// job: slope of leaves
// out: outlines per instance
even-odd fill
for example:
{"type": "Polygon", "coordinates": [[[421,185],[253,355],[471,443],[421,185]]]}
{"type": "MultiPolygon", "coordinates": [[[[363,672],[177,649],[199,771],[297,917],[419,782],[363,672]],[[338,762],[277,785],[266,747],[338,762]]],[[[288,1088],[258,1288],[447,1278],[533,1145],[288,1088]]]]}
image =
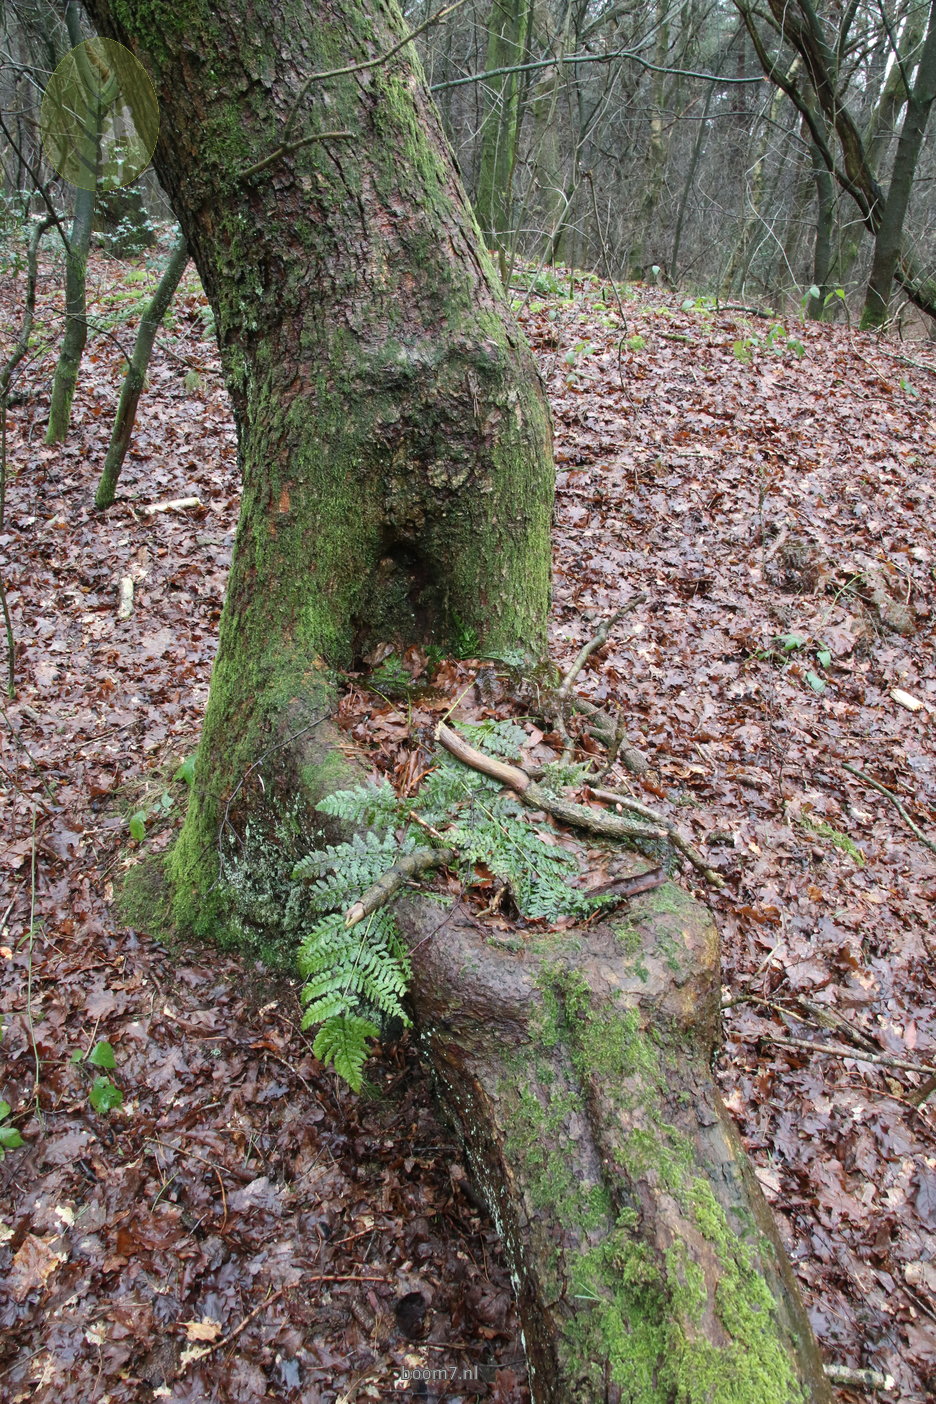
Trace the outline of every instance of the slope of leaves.
{"type": "Polygon", "coordinates": [[[849,762],[893,791],[921,830],[936,840],[936,538],[936,359],[925,343],[905,346],[814,324],[802,326],[704,306],[684,307],[676,294],[636,288],[618,302],[592,280],[575,296],[528,301],[522,316],[546,377],[555,415],[559,486],[555,551],[554,651],[567,662],[600,620],[638,591],[647,596],[585,670],[579,685],[597,704],[623,713],[652,766],[631,788],[688,828],[729,882],[724,894],[700,893],[714,908],[723,941],[726,1045],[721,1064],[722,1086],[782,1226],[827,1360],[892,1373],[900,1401],[929,1399],[936,1388],[936,1121],[930,1102],[912,1103],[929,1075],[777,1045],[773,1038],[832,1045],[930,1067],[936,1064],[936,857],[908,829],[889,800],[841,767],[849,762]],[[907,711],[894,689],[923,705],[907,711]]]}

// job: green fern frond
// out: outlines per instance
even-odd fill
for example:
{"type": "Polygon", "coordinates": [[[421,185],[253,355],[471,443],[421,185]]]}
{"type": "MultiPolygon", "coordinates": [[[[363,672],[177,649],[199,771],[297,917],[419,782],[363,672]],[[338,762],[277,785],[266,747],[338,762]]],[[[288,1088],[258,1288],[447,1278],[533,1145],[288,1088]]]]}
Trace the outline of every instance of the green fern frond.
{"type": "Polygon", "coordinates": [[[333,912],[322,918],[303,940],[299,949],[299,968],[305,979],[301,1000],[307,1005],[301,1026],[307,1028],[340,1012],[349,1012],[361,1006],[372,1008],[388,1018],[396,1018],[406,1025],[410,1022],[402,1004],[411,976],[408,956],[391,914],[384,909],[372,914],[364,926],[346,929],[342,912],[333,912]]]}
{"type": "Polygon", "coordinates": [[[382,780],[378,782],[367,782],[347,790],[333,792],[324,798],[317,806],[318,811],[343,821],[350,826],[385,831],[400,822],[401,803],[388,781],[382,780]]]}
{"type": "Polygon", "coordinates": [[[371,1020],[358,1016],[345,1014],[332,1018],[323,1024],[313,1043],[313,1053],[325,1066],[332,1064],[339,1075],[345,1079],[354,1091],[359,1092],[361,1088],[363,1068],[368,1052],[368,1040],[379,1035],[379,1029],[371,1020]]]}
{"type": "MultiPolygon", "coordinates": [[[[444,827],[446,840],[460,855],[466,882],[473,881],[475,864],[481,863],[508,885],[523,917],[546,921],[585,916],[611,897],[595,898],[573,884],[580,871],[579,860],[571,849],[547,842],[514,795],[504,792],[498,781],[464,766],[443,751],[414,799],[400,800],[386,780],[334,793],[321,802],[318,810],[358,829],[349,841],[311,853],[294,866],[293,879],[314,922],[299,945],[298,962],[303,979],[304,1028],[320,1025],[313,1051],[359,1091],[368,1040],[379,1033],[368,1012],[410,1023],[402,1004],[411,976],[409,957],[391,913],[382,907],[350,931],[345,927],[343,911],[418,842],[406,829],[407,816],[413,811],[430,824],[444,827]]],[[[459,727],[468,740],[492,754],[515,760],[528,734],[513,721],[488,721],[459,727]]],[[[578,768],[555,765],[549,778],[558,787],[576,783],[578,768]]]]}
{"type": "Polygon", "coordinates": [[[493,754],[509,760],[517,759],[523,746],[527,744],[530,738],[524,729],[511,720],[486,720],[479,723],[458,722],[458,731],[472,744],[493,754]]]}

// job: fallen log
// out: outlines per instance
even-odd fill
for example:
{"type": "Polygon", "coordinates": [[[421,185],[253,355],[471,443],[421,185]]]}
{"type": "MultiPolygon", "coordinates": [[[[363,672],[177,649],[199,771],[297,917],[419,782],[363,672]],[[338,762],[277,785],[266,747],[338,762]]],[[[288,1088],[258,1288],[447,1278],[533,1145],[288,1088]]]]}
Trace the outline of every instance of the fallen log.
{"type": "MultiPolygon", "coordinates": [[[[445,1114],[458,1129],[472,1174],[496,1221],[515,1281],[535,1404],[826,1404],[833,1396],[774,1221],[709,1070],[719,1037],[720,961],[717,933],[708,913],[672,883],[634,897],[626,913],[584,930],[522,936],[510,949],[462,905],[450,911],[427,897],[405,896],[394,907],[410,948],[414,977],[411,994],[417,1034],[445,1114]]],[[[324,724],[292,745],[295,776],[328,776],[328,789],[345,782],[334,770],[337,736],[324,724]]]]}

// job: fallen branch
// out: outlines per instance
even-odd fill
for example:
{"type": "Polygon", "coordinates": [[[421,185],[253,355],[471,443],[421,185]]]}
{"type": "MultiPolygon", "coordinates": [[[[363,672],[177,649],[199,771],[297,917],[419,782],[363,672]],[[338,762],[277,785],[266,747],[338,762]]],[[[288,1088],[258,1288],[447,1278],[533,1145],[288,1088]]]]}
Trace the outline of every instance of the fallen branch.
{"type": "Polygon", "coordinates": [[[345,928],[352,928],[368,915],[388,902],[405,883],[431,868],[448,865],[456,858],[456,851],[451,848],[418,848],[403,856],[380,876],[345,913],[345,928]]]}
{"type": "Polygon", "coordinates": [[[845,1366],[825,1365],[825,1374],[831,1383],[842,1386],[851,1386],[870,1390],[891,1391],[897,1386],[893,1376],[873,1369],[857,1369],[845,1366]]]}
{"type": "MultiPolygon", "coordinates": [[[[629,601],[601,624],[592,639],[583,646],[565,675],[555,695],[555,713],[557,726],[564,743],[563,756],[567,760],[572,756],[573,742],[568,731],[568,713],[572,686],[588,659],[607,639],[611,629],[624,615],[647,599],[646,594],[638,594],[629,601]]],[[[622,736],[616,741],[619,749],[622,736]]]]}
{"type": "Polygon", "coordinates": [[[134,608],[134,582],[132,577],[126,576],[120,579],[119,592],[119,600],[117,614],[117,619],[122,621],[128,619],[132,616],[134,608]]]}
{"type": "Polygon", "coordinates": [[[168,500],[164,502],[139,506],[136,508],[144,515],[149,516],[168,511],[180,510],[203,506],[199,497],[190,497],[180,499],[168,500]]]}
{"type": "Polygon", "coordinates": [[[590,793],[598,799],[625,807],[654,823],[662,825],[670,842],[716,887],[724,889],[725,879],[713,869],[707,865],[703,856],[678,830],[648,806],[626,795],[589,786],[590,793]]]}
{"type": "Polygon", "coordinates": [[[666,839],[670,834],[660,819],[653,826],[640,823],[558,797],[535,782],[523,770],[489,756],[472,747],[443,723],[439,723],[435,732],[436,739],[454,756],[470,767],[488,775],[513,789],[524,804],[533,809],[543,810],[565,823],[610,837],[626,840],[635,838],[666,839]]]}
{"type": "Polygon", "coordinates": [[[638,594],[629,601],[601,624],[592,639],[582,648],[571,666],[564,676],[557,693],[557,699],[564,704],[568,698],[572,685],[590,656],[606,641],[611,630],[618,621],[639,604],[645,603],[648,597],[644,594],[638,594]]]}
{"type": "Polygon", "coordinates": [[[804,1040],[791,1039],[764,1033],[751,1035],[755,1040],[762,1040],[780,1046],[798,1049],[833,1057],[839,1057],[895,1069],[908,1071],[920,1074],[936,1074],[936,1068],[924,1064],[916,1063],[882,1054],[874,1054],[837,1045],[816,1043],[804,1040]]]}
{"type": "MultiPolygon", "coordinates": [[[[595,739],[609,747],[614,746],[618,725],[600,708],[578,695],[570,699],[572,709],[584,715],[589,721],[588,731],[595,739]]],[[[648,758],[636,747],[628,743],[620,747],[620,759],[627,769],[636,774],[644,774],[651,767],[648,758]]]]}
{"type": "Polygon", "coordinates": [[[845,762],[841,762],[843,769],[860,779],[890,800],[907,825],[918,839],[931,851],[936,853],[936,841],[930,839],[915,823],[911,818],[900,800],[889,790],[857,767],[845,762]]]}

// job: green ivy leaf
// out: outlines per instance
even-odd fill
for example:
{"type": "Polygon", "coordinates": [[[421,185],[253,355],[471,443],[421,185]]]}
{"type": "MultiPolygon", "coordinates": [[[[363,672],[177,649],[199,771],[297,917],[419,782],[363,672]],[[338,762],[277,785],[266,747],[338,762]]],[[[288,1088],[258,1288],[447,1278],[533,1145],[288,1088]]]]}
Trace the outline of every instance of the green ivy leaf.
{"type": "Polygon", "coordinates": [[[123,1101],[123,1094],[108,1077],[100,1075],[94,1079],[90,1089],[89,1098],[92,1107],[96,1112],[103,1114],[122,1105],[123,1101]]]}
{"type": "Polygon", "coordinates": [[[17,1148],[23,1145],[24,1141],[19,1131],[14,1127],[0,1127],[0,1149],[4,1150],[17,1148]]]}
{"type": "Polygon", "coordinates": [[[810,687],[817,693],[825,692],[827,684],[819,675],[812,671],[807,671],[805,675],[806,680],[810,687]]]}
{"type": "Polygon", "coordinates": [[[194,784],[196,753],[194,753],[182,761],[173,777],[176,781],[180,780],[190,787],[194,784]]]}
{"type": "Polygon", "coordinates": [[[130,816],[128,826],[131,837],[138,842],[142,842],[145,837],[145,822],[147,815],[145,810],[139,810],[130,816]]]}
{"type": "Polygon", "coordinates": [[[831,651],[824,649],[817,652],[817,660],[822,668],[827,669],[831,666],[832,658],[831,651]]]}
{"type": "Polygon", "coordinates": [[[804,637],[794,633],[789,633],[780,637],[779,641],[785,651],[790,652],[802,647],[806,641],[804,637]]]}
{"type": "Polygon", "coordinates": [[[11,1104],[4,1100],[0,1100],[0,1121],[6,1119],[9,1115],[11,1111],[11,1104]]]}
{"type": "Polygon", "coordinates": [[[88,1055],[87,1060],[90,1064],[103,1069],[113,1069],[117,1066],[114,1051],[109,1041],[103,1040],[97,1043],[88,1055]]]}

